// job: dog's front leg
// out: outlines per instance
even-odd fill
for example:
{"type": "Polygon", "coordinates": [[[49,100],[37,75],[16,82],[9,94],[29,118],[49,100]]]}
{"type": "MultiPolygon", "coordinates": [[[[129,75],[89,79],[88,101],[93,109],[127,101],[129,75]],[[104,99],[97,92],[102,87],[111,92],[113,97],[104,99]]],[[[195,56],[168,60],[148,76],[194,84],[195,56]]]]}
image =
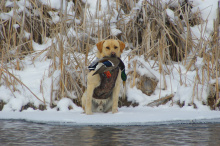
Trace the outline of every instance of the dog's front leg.
{"type": "Polygon", "coordinates": [[[121,71],[119,71],[119,74],[116,81],[115,86],[113,90],[113,95],[112,93],[113,98],[112,111],[112,113],[117,113],[118,111],[118,104],[119,96],[121,81],[121,71]]]}
{"type": "Polygon", "coordinates": [[[93,90],[95,89],[94,85],[88,85],[87,88],[87,92],[86,103],[85,112],[87,115],[91,115],[92,113],[92,100],[93,90]]]}
{"type": "Polygon", "coordinates": [[[87,91],[86,104],[85,111],[87,115],[91,115],[92,113],[92,103],[93,93],[95,88],[100,85],[100,76],[98,74],[93,76],[94,71],[92,71],[88,74],[87,81],[87,91]]]}

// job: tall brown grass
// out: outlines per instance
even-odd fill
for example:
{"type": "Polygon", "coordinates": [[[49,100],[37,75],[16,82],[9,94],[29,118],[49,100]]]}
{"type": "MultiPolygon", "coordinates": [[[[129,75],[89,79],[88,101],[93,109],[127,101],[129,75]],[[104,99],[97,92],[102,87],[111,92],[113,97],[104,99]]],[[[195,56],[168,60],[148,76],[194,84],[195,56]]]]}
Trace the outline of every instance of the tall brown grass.
{"type": "MultiPolygon", "coordinates": [[[[219,28],[218,20],[215,21],[214,32],[209,39],[202,38],[194,42],[190,27],[199,24],[206,25],[206,21],[201,18],[200,12],[192,14],[191,10],[192,6],[187,0],[176,7],[171,7],[169,5],[162,6],[161,1],[155,0],[143,1],[141,9],[133,9],[138,1],[124,0],[116,0],[116,10],[118,13],[116,27],[123,32],[113,36],[110,30],[109,18],[104,15],[101,17],[97,17],[101,9],[101,0],[97,4],[98,7],[96,11],[97,16],[91,16],[86,13],[89,8],[88,4],[81,1],[75,0],[73,10],[76,14],[70,20],[67,11],[66,7],[63,11],[62,2],[60,11],[44,5],[37,0],[28,0],[31,4],[32,8],[27,8],[24,12],[16,13],[19,8],[16,4],[17,0],[13,0],[14,5],[13,8],[5,7],[6,0],[0,2],[0,13],[5,13],[13,10],[13,16],[6,20],[0,19],[0,43],[1,63],[0,80],[3,84],[0,86],[5,86],[10,89],[12,93],[16,90],[17,84],[24,84],[12,74],[8,72],[9,67],[8,64],[17,70],[22,70],[21,60],[27,55],[33,53],[32,41],[36,42],[40,44],[45,43],[46,37],[58,40],[44,51],[48,52],[46,57],[52,60],[52,64],[50,68],[51,74],[57,70],[60,70],[59,84],[57,85],[54,80],[51,85],[51,107],[55,104],[53,99],[59,100],[63,97],[70,97],[68,98],[78,97],[73,101],[80,106],[81,97],[86,87],[86,81],[87,67],[93,58],[88,56],[95,43],[103,39],[110,38],[120,39],[126,43],[131,45],[127,45],[127,49],[132,49],[132,51],[128,56],[129,60],[138,55],[144,55],[146,60],[154,60],[159,67],[159,71],[163,79],[166,75],[172,71],[165,72],[163,66],[170,65],[174,62],[178,62],[186,67],[187,71],[191,70],[195,63],[197,57],[202,57],[204,62],[202,78],[196,77],[194,83],[194,91],[199,83],[203,85],[207,84],[212,79],[216,79],[215,84],[209,84],[210,88],[215,88],[208,98],[213,102],[212,106],[214,110],[219,102],[219,87],[218,78],[220,74],[219,60],[220,54],[218,37],[217,33],[219,28]],[[170,20],[165,11],[166,8],[173,10],[176,17],[176,20],[170,20]],[[57,12],[60,19],[58,23],[53,23],[49,11],[53,12],[57,12]],[[71,27],[75,29],[76,35],[72,36],[68,35],[71,27]],[[98,19],[98,23],[102,21],[104,25],[96,24],[93,19],[98,19]],[[24,37],[26,32],[30,33],[30,38],[24,37]],[[19,28],[15,28],[14,25],[19,25],[19,28]],[[205,76],[204,72],[207,72],[208,76],[205,76]],[[53,88],[57,86],[60,88],[53,88]]],[[[134,72],[128,74],[132,80],[131,87],[136,86],[135,78],[137,77],[135,69],[137,65],[135,61],[133,65],[129,64],[128,67],[134,67],[134,72]]],[[[179,69],[181,85],[185,85],[186,82],[179,69]]],[[[107,14],[114,16],[112,8],[108,8],[107,14]]],[[[43,52],[37,52],[36,58],[43,52]]],[[[165,86],[164,90],[166,90],[166,80],[163,80],[165,86]]],[[[64,4],[67,6],[68,1],[64,4]]]]}

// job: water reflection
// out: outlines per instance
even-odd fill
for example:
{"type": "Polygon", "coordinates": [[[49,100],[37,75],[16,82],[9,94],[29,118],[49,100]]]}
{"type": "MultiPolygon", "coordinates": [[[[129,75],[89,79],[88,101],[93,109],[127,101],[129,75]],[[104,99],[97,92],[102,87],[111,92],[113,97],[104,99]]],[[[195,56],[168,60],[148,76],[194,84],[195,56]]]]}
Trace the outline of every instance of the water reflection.
{"type": "Polygon", "coordinates": [[[9,145],[43,145],[50,146],[59,145],[59,146],[66,145],[92,145],[96,146],[101,145],[112,145],[110,146],[118,145],[116,146],[125,145],[213,145],[220,145],[220,124],[176,124],[170,125],[148,126],[86,126],[67,126],[51,125],[31,123],[19,121],[0,121],[0,146],[9,145]]]}

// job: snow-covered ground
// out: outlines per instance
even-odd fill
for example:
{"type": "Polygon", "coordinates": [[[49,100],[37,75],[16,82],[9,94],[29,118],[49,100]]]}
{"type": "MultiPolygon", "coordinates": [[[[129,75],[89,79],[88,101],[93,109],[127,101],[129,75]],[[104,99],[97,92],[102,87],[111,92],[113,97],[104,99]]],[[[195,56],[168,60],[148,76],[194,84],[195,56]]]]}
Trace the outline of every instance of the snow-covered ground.
{"type": "Polygon", "coordinates": [[[64,111],[48,110],[44,111],[34,110],[30,109],[22,112],[8,112],[6,111],[0,112],[0,119],[10,119],[23,120],[31,122],[42,123],[52,124],[69,125],[156,125],[160,124],[187,123],[195,123],[216,122],[220,122],[220,116],[219,111],[211,111],[207,108],[197,110],[190,107],[178,108],[180,107],[171,107],[163,106],[155,108],[148,107],[144,107],[140,106],[141,107],[130,108],[132,107],[125,107],[119,108],[119,112],[115,114],[109,113],[95,113],[92,115],[86,115],[81,112],[83,112],[81,108],[77,108],[73,110],[68,111],[64,111]]]}
{"type": "MultiPolygon", "coordinates": [[[[44,58],[45,52],[33,61],[35,54],[30,54],[23,59],[22,64],[24,69],[19,71],[12,69],[8,71],[15,74],[30,90],[21,85],[17,85],[17,91],[12,93],[9,88],[0,85],[0,99],[6,103],[2,111],[0,111],[0,119],[13,119],[24,120],[33,122],[66,124],[81,125],[141,125],[175,123],[190,123],[198,121],[202,122],[213,121],[220,122],[220,115],[219,111],[211,111],[208,106],[204,106],[202,102],[206,102],[206,98],[209,91],[208,87],[198,85],[197,91],[193,92],[193,82],[196,75],[197,77],[196,71],[186,71],[186,68],[182,65],[177,63],[172,66],[166,66],[174,73],[165,76],[166,84],[166,90],[161,90],[165,83],[158,72],[158,68],[151,68],[154,61],[145,62],[143,56],[132,58],[140,65],[137,71],[139,74],[143,74],[157,78],[159,81],[158,85],[155,91],[151,96],[147,96],[135,87],[133,88],[128,87],[127,94],[128,100],[138,102],[140,106],[136,107],[125,107],[119,108],[119,112],[115,114],[109,113],[95,113],[92,115],[85,115],[81,107],[77,107],[69,98],[64,98],[56,102],[57,107],[53,109],[49,109],[51,85],[52,79],[56,79],[60,75],[59,71],[55,72],[52,77],[47,75],[50,73],[49,68],[52,60],[44,58]],[[172,105],[171,101],[164,105],[157,107],[146,107],[147,104],[159,98],[175,93],[173,100],[173,102],[184,101],[186,106],[181,108],[176,104],[172,105]],[[35,107],[41,105],[43,100],[46,104],[48,109],[44,111],[36,110],[29,108],[20,112],[22,106],[26,105],[28,103],[33,103],[35,107]],[[181,86],[179,83],[180,76],[179,72],[181,68],[182,76],[183,77],[187,86],[181,86]],[[188,106],[192,100],[192,95],[195,96],[194,103],[196,103],[197,109],[194,109],[193,106],[188,106]],[[69,106],[73,107],[73,109],[69,110],[69,106]],[[39,99],[38,99],[32,94],[34,93],[39,99]]],[[[192,4],[196,5],[193,10],[196,13],[197,9],[206,10],[200,15],[204,15],[204,19],[208,18],[207,28],[203,35],[208,37],[213,30],[213,19],[216,19],[217,0],[194,0],[192,4]]],[[[52,39],[47,39],[49,40],[42,45],[33,42],[33,47],[36,52],[42,51],[52,45],[52,39]]],[[[201,35],[199,30],[204,26],[193,26],[192,31],[193,35],[199,38],[201,35]]],[[[203,74],[201,72],[203,62],[202,58],[197,58],[196,66],[199,70],[199,75],[203,74]]],[[[128,64],[128,58],[126,58],[130,50],[126,50],[122,56],[122,58],[126,65],[128,64]]],[[[172,10],[168,9],[166,11],[170,19],[175,19],[172,10]]],[[[56,0],[51,0],[59,10],[60,7],[55,4],[56,0]]],[[[177,1],[175,1],[171,4],[175,6],[177,1]]],[[[112,26],[112,29],[117,29],[114,26],[112,26]]],[[[0,18],[5,15],[0,14],[0,18]]],[[[165,2],[170,0],[162,0],[165,2]]],[[[91,12],[92,10],[92,5],[91,6],[91,12]]]]}

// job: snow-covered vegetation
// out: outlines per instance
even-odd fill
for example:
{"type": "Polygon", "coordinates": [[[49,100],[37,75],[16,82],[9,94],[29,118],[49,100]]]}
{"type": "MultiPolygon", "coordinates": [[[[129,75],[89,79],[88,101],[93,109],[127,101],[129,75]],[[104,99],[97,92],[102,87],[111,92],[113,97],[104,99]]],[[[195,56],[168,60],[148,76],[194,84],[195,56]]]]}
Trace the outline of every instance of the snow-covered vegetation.
{"type": "Polygon", "coordinates": [[[184,107],[191,106],[195,108],[208,107],[211,109],[219,110],[220,106],[220,61],[219,38],[218,33],[219,29],[218,0],[127,0],[8,0],[1,0],[0,5],[0,52],[1,56],[0,71],[0,110],[5,111],[22,111],[28,109],[37,109],[44,110],[55,109],[61,111],[74,110],[80,108],[81,97],[86,87],[86,75],[88,72],[87,66],[96,58],[95,54],[97,50],[95,44],[103,39],[112,38],[122,40],[126,45],[126,49],[122,55],[122,59],[126,66],[126,71],[128,78],[126,85],[126,89],[121,89],[121,97],[125,93],[127,101],[120,100],[121,105],[158,106],[162,104],[167,107],[174,106],[184,107]]]}

